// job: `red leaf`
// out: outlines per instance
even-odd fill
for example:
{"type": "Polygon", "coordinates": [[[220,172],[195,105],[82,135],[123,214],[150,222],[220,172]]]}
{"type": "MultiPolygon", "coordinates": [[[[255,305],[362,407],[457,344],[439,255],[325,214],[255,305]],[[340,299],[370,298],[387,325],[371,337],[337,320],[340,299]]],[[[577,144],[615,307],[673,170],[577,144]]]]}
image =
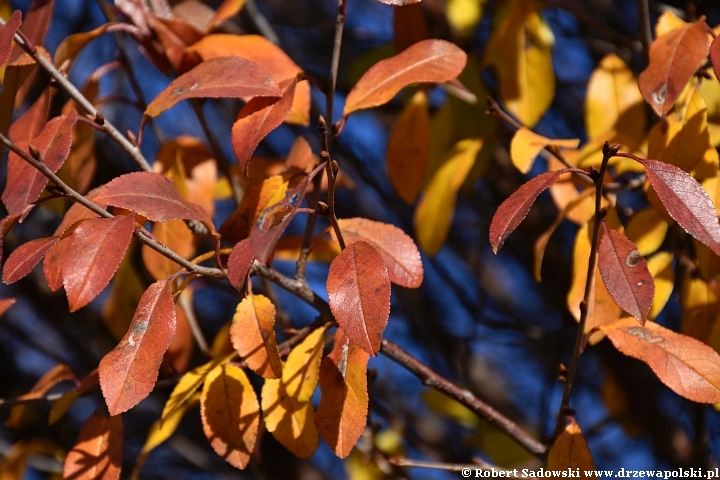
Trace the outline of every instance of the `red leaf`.
{"type": "Polygon", "coordinates": [[[41,46],[45,38],[52,16],[54,8],[55,0],[34,0],[27,13],[21,27],[21,31],[25,34],[33,45],[41,46]]]}
{"type": "Polygon", "coordinates": [[[710,60],[716,77],[720,79],[720,42],[716,36],[711,45],[709,51],[710,60]]]}
{"type": "Polygon", "coordinates": [[[275,81],[266,70],[259,65],[243,58],[235,56],[211,58],[172,81],[146,108],[145,115],[155,117],[184,99],[195,98],[236,98],[262,96],[281,97],[282,93],[275,81]]]}
{"type": "Polygon", "coordinates": [[[43,264],[43,272],[49,288],[52,292],[56,292],[63,286],[62,269],[63,259],[71,246],[73,242],[71,237],[62,238],[49,249],[45,256],[43,264]]]}
{"type": "Polygon", "coordinates": [[[656,160],[638,159],[639,162],[645,166],[647,177],[670,216],[688,233],[720,255],[720,227],[717,214],[712,201],[703,187],[691,176],[676,166],[656,160]]]}
{"type": "Polygon", "coordinates": [[[327,288],[329,304],[334,317],[349,339],[371,355],[375,356],[379,350],[383,332],[389,319],[390,303],[390,280],[382,258],[372,245],[363,241],[358,241],[346,247],[330,266],[327,281],[327,288]]]}
{"type": "Polygon", "coordinates": [[[315,417],[315,424],[320,435],[339,457],[343,458],[348,455],[364,431],[367,421],[368,408],[367,373],[368,354],[348,339],[341,329],[337,329],[333,349],[322,361],[319,375],[320,379],[321,397],[315,417]]]}
{"type": "Polygon", "coordinates": [[[250,157],[262,139],[284,121],[292,109],[297,81],[297,77],[282,81],[279,87],[283,94],[280,99],[275,98],[259,97],[251,99],[239,112],[238,117],[232,128],[232,144],[234,152],[241,170],[247,175],[250,157]]]}
{"type": "Polygon", "coordinates": [[[344,117],[355,111],[381,105],[391,100],[402,88],[413,83],[422,82],[428,82],[439,83],[448,81],[458,76],[465,66],[468,57],[458,46],[443,40],[431,39],[421,41],[409,47],[402,52],[390,58],[379,61],[368,70],[351,90],[347,97],[344,112],[344,117]]]}
{"type": "Polygon", "coordinates": [[[338,221],[345,241],[348,245],[360,240],[370,243],[380,254],[387,268],[390,281],[407,288],[418,288],[423,282],[423,267],[419,251],[412,238],[396,226],[361,218],[339,219],[338,221]]]}
{"type": "Polygon", "coordinates": [[[102,292],[109,283],[116,271],[128,247],[134,231],[134,215],[109,218],[90,219],[77,226],[71,237],[71,242],[66,248],[73,253],[63,256],[61,265],[63,282],[66,291],[71,313],[86,305],[102,292]]]}
{"type": "Polygon", "coordinates": [[[0,316],[2,316],[11,306],[15,304],[16,300],[15,298],[3,298],[5,299],[0,299],[0,316]]]}
{"type": "Polygon", "coordinates": [[[81,429],[77,442],[65,459],[63,470],[63,478],[76,480],[107,479],[119,479],[122,465],[123,427],[122,417],[118,416],[107,417],[97,413],[90,416],[81,429]]]}
{"type": "Polygon", "coordinates": [[[265,264],[273,251],[277,242],[291,221],[303,199],[312,179],[321,171],[325,164],[323,163],[311,172],[294,188],[287,191],[284,198],[278,203],[265,209],[260,215],[249,237],[251,250],[259,262],[265,264]]]}
{"type": "MultiPolygon", "coordinates": [[[[49,181],[42,173],[14,153],[9,156],[7,185],[1,197],[9,212],[17,212],[27,205],[36,201],[49,181]]],[[[43,162],[53,173],[57,172],[69,155],[72,138],[72,127],[77,119],[77,112],[73,109],[70,114],[54,118],[46,124],[39,135],[30,142],[40,153],[43,162]]]]}
{"type": "Polygon", "coordinates": [[[558,179],[566,171],[566,169],[553,171],[545,172],[525,183],[500,205],[492,220],[490,228],[490,242],[493,248],[493,252],[497,253],[504,243],[507,238],[526,217],[531,207],[539,195],[546,189],[555,183],[558,179]]]}
{"type": "Polygon", "coordinates": [[[378,2],[389,5],[402,6],[408,5],[411,4],[418,3],[422,0],[377,0],[378,2]]]}
{"type": "Polygon", "coordinates": [[[599,246],[598,266],[606,288],[617,305],[644,324],[653,301],[655,289],[653,278],[647,266],[647,262],[639,252],[635,244],[622,234],[616,231],[608,229],[604,221],[602,223],[604,231],[599,246]]]}
{"type": "Polygon", "coordinates": [[[193,219],[204,223],[210,230],[215,231],[211,219],[203,208],[182,198],[170,180],[157,173],[149,172],[133,172],[116,178],[102,187],[95,198],[95,202],[122,208],[136,212],[152,221],[158,222],[179,219],[193,219]]]}
{"type": "Polygon", "coordinates": [[[9,215],[0,220],[0,261],[2,260],[3,254],[3,241],[4,237],[18,220],[21,216],[22,212],[17,212],[9,215]]]}
{"type": "Polygon", "coordinates": [[[101,360],[99,367],[100,386],[110,413],[116,415],[125,412],[147,397],[154,388],[163,356],[172,342],[176,326],[176,314],[169,282],[165,279],[151,285],[142,296],[128,331],[118,345],[101,360]]]}
{"type": "Polygon", "coordinates": [[[5,25],[0,26],[0,65],[4,65],[9,59],[12,48],[14,36],[22,22],[21,19],[22,15],[19,10],[15,10],[10,18],[5,25]]]}
{"type": "Polygon", "coordinates": [[[33,240],[22,245],[15,250],[8,258],[3,269],[3,282],[7,284],[11,284],[25,277],[40,261],[47,252],[59,239],[59,237],[48,237],[33,240]]]}
{"type": "Polygon", "coordinates": [[[228,259],[227,265],[228,279],[232,286],[241,291],[246,282],[254,261],[254,257],[250,247],[250,239],[244,239],[235,245],[232,250],[228,259]]]}
{"type": "MultiPolygon", "coordinates": [[[[80,221],[99,217],[98,214],[79,203],[74,203],[68,210],[63,218],[63,219],[56,229],[53,235],[63,235],[68,230],[80,221]]],[[[94,200],[97,190],[95,189],[84,197],[89,200],[94,200]]]]}
{"type": "Polygon", "coordinates": [[[651,45],[649,51],[649,66],[638,76],[638,85],[642,96],[659,116],[667,114],[684,89],[686,85],[705,60],[709,51],[709,44],[705,17],[701,17],[697,22],[677,28],[658,38],[651,45]]]}

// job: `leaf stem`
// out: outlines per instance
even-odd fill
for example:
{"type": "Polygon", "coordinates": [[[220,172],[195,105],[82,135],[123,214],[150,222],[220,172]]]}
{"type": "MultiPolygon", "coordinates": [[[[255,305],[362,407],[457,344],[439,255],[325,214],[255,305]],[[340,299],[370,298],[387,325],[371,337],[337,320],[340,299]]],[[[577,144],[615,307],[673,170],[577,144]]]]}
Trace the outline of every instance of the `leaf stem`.
{"type": "Polygon", "coordinates": [[[590,254],[588,261],[587,275],[583,300],[580,304],[580,316],[572,359],[565,378],[562,400],[554,433],[552,438],[557,438],[564,428],[566,416],[573,414],[569,407],[569,400],[573,383],[580,357],[583,352],[584,332],[589,312],[591,296],[595,283],[595,272],[596,272],[601,223],[604,215],[601,209],[603,182],[609,160],[617,153],[620,145],[611,146],[606,141],[603,150],[603,158],[599,172],[593,177],[596,191],[595,198],[595,211],[590,254]]]}

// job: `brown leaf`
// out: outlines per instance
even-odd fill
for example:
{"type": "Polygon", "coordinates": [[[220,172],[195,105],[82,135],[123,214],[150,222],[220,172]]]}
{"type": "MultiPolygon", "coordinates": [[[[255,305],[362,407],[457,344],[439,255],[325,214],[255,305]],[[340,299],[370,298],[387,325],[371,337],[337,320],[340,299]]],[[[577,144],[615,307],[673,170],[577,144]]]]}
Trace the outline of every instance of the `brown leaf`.
{"type": "Polygon", "coordinates": [[[344,117],[355,111],[384,104],[391,100],[401,89],[413,83],[422,82],[428,82],[439,83],[448,81],[458,76],[465,66],[468,57],[458,46],[443,40],[431,39],[418,42],[397,55],[380,61],[368,70],[351,90],[347,97],[344,112],[344,117]]]}
{"type": "Polygon", "coordinates": [[[669,330],[653,322],[647,322],[643,327],[639,327],[634,319],[623,319],[600,327],[600,331],[605,332],[616,348],[624,354],[640,360],[649,365],[661,381],[679,395],[696,402],[705,403],[720,403],[720,372],[717,367],[720,363],[720,356],[709,346],[690,337],[669,330]]]}
{"type": "Polygon", "coordinates": [[[102,359],[99,365],[100,386],[110,413],[116,415],[125,412],[147,397],[154,388],[163,356],[171,343],[174,336],[176,325],[176,313],[168,279],[153,283],[143,294],[129,329],[118,345],[102,359]]]}
{"type": "Polygon", "coordinates": [[[276,313],[275,307],[269,299],[261,295],[248,295],[238,304],[230,331],[231,342],[233,346],[241,356],[249,368],[259,375],[265,378],[280,378],[282,374],[282,368],[274,328],[276,313]]]}
{"type": "Polygon", "coordinates": [[[11,17],[4,25],[0,26],[0,65],[4,65],[8,61],[12,49],[14,36],[22,22],[22,15],[20,10],[14,10],[11,17]]]}
{"type": "Polygon", "coordinates": [[[347,456],[364,431],[367,421],[368,407],[367,372],[368,354],[348,339],[340,328],[335,333],[335,341],[333,349],[322,361],[320,371],[320,379],[321,397],[315,417],[315,424],[321,437],[339,457],[343,458],[347,456]]]}
{"type": "Polygon", "coordinates": [[[276,83],[267,71],[257,64],[239,57],[219,57],[207,60],[191,70],[172,81],[146,108],[145,115],[156,117],[182,100],[193,98],[236,98],[260,96],[280,97],[282,93],[276,83]]]}
{"type": "Polygon", "coordinates": [[[249,239],[244,239],[234,246],[229,256],[227,263],[227,271],[228,279],[232,286],[236,288],[238,291],[242,291],[253,264],[254,258],[253,254],[250,248],[249,239]]]}
{"type": "Polygon", "coordinates": [[[595,469],[594,463],[587,442],[583,436],[581,431],[575,420],[571,418],[568,424],[555,441],[548,453],[548,458],[547,469],[553,471],[562,471],[570,469],[591,470],[595,469]]]}
{"type": "Polygon", "coordinates": [[[659,116],[664,116],[672,107],[696,71],[702,64],[708,55],[710,46],[707,33],[705,18],[703,17],[696,22],[673,30],[655,40],[649,48],[649,66],[638,76],[638,83],[642,96],[659,116]]]}
{"type": "Polygon", "coordinates": [[[648,269],[647,262],[639,252],[635,244],[622,234],[614,230],[608,229],[606,223],[602,222],[603,230],[598,253],[598,267],[604,283],[613,299],[618,305],[638,320],[641,324],[645,323],[654,297],[655,287],[652,276],[648,269]]]}
{"type": "Polygon", "coordinates": [[[282,81],[279,87],[282,92],[282,97],[278,99],[271,97],[257,97],[250,100],[240,111],[232,129],[232,147],[241,170],[247,175],[251,155],[262,140],[266,136],[286,119],[293,105],[297,78],[282,81]]]}
{"type": "Polygon", "coordinates": [[[389,319],[390,303],[390,281],[382,257],[371,244],[360,240],[347,246],[333,261],[330,266],[327,281],[328,301],[332,312],[340,327],[351,340],[369,354],[375,356],[379,351],[383,332],[389,319]]]}
{"type": "MultiPolygon", "coordinates": [[[[41,172],[12,152],[8,158],[8,172],[7,185],[1,197],[9,212],[13,213],[20,210],[26,205],[35,202],[49,181],[41,172]]],[[[72,128],[77,119],[77,114],[73,109],[70,114],[56,117],[46,124],[39,135],[28,142],[39,150],[43,163],[54,173],[60,168],[70,152],[72,137],[72,128]]]]}
{"type": "Polygon", "coordinates": [[[122,465],[123,431],[123,422],[120,416],[105,417],[97,412],[90,416],[81,429],[77,442],[65,459],[63,470],[63,478],[77,480],[92,480],[101,478],[105,480],[119,479],[122,465]]]}
{"type": "Polygon", "coordinates": [[[71,237],[66,237],[61,239],[50,248],[46,254],[43,263],[43,273],[48,284],[49,289],[53,292],[57,291],[63,286],[62,269],[63,259],[68,251],[68,247],[71,247],[73,241],[71,237]]]}
{"type": "Polygon", "coordinates": [[[47,252],[59,239],[59,237],[48,237],[33,240],[22,245],[12,252],[6,261],[3,270],[3,282],[7,284],[11,284],[25,277],[40,261],[47,252]]]}
{"type": "MultiPolygon", "coordinates": [[[[390,281],[406,288],[418,288],[423,282],[423,267],[419,251],[411,237],[394,225],[374,221],[358,217],[338,220],[346,245],[362,240],[372,245],[381,256],[387,269],[390,281]]],[[[334,238],[336,233],[331,231],[334,238]]]]}
{"type": "Polygon", "coordinates": [[[70,237],[71,241],[66,247],[72,254],[63,255],[61,268],[64,286],[66,291],[71,313],[86,305],[102,292],[114,275],[130,243],[135,228],[134,215],[87,220],[78,226],[70,237]]]}
{"type": "Polygon", "coordinates": [[[490,242],[495,254],[501,248],[507,238],[524,219],[527,215],[531,207],[539,195],[546,189],[555,183],[558,179],[566,171],[566,169],[545,172],[532,179],[524,184],[502,203],[493,217],[490,228],[490,242]]]}
{"type": "Polygon", "coordinates": [[[259,404],[254,391],[246,375],[242,369],[232,365],[221,365],[213,369],[208,375],[201,394],[201,414],[204,432],[216,453],[221,456],[224,460],[237,468],[242,469],[246,467],[256,442],[259,423],[259,404]]]}
{"type": "Polygon", "coordinates": [[[214,231],[212,220],[206,211],[198,205],[184,200],[170,181],[162,175],[151,172],[133,172],[116,178],[101,188],[95,198],[96,203],[123,208],[136,212],[150,220],[157,222],[180,219],[198,220],[214,231]]]}
{"type": "Polygon", "coordinates": [[[720,225],[718,221],[718,217],[711,199],[700,183],[678,167],[657,160],[639,159],[640,163],[645,166],[647,178],[670,216],[687,232],[699,241],[705,244],[717,254],[720,254],[720,225]]]}

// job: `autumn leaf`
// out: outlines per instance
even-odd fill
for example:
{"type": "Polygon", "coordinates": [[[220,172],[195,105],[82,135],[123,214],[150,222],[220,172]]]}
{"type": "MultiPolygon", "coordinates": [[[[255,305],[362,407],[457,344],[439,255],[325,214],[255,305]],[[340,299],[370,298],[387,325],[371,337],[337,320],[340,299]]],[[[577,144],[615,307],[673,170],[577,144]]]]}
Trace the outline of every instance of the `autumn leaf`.
{"type": "Polygon", "coordinates": [[[167,420],[191,400],[192,397],[204,382],[208,374],[216,367],[223,364],[225,359],[215,359],[183,374],[171,393],[163,409],[160,420],[163,421],[167,420]]]}
{"type": "Polygon", "coordinates": [[[72,405],[75,400],[98,386],[99,382],[98,369],[96,368],[83,378],[77,388],[69,391],[65,393],[53,403],[48,416],[48,425],[53,425],[62,418],[72,405]]]}
{"type": "Polygon", "coordinates": [[[99,367],[101,389],[110,413],[116,415],[127,411],[148,396],[155,386],[161,361],[174,336],[176,323],[176,314],[168,279],[153,283],[143,294],[129,329],[125,336],[116,347],[101,360],[99,367]]]}
{"type": "Polygon", "coordinates": [[[431,179],[415,211],[414,220],[416,235],[419,244],[425,252],[432,256],[437,253],[447,237],[454,213],[458,191],[463,184],[471,170],[483,145],[483,139],[476,138],[462,140],[456,143],[445,157],[441,165],[431,179]]]}
{"type": "Polygon", "coordinates": [[[364,431],[367,421],[368,408],[367,373],[368,354],[348,339],[340,328],[335,333],[335,341],[333,349],[322,361],[320,371],[321,398],[315,417],[315,424],[321,437],[340,458],[346,458],[364,431]]]}
{"type": "Polygon", "coordinates": [[[376,0],[379,2],[384,4],[398,6],[402,6],[409,5],[414,3],[418,3],[422,0],[376,0]]]}
{"type": "Polygon", "coordinates": [[[185,414],[193,407],[199,404],[200,392],[195,392],[181,407],[175,410],[169,416],[156,420],[151,426],[148,432],[146,440],[136,461],[136,470],[138,470],[138,465],[143,463],[151,451],[171,437],[178,427],[185,414]]]}
{"type": "MultiPolygon", "coordinates": [[[[76,380],[75,376],[69,366],[60,363],[48,371],[34,384],[30,391],[18,397],[18,400],[29,400],[42,398],[46,393],[60,382],[68,380],[76,380]]],[[[26,413],[31,404],[21,402],[13,406],[9,416],[5,424],[7,428],[15,429],[23,426],[23,422],[27,420],[26,413]]]]}
{"type": "Polygon", "coordinates": [[[273,206],[282,200],[286,193],[288,184],[280,175],[274,175],[263,180],[260,185],[256,185],[246,191],[240,203],[237,208],[223,223],[220,227],[219,232],[223,237],[231,242],[236,243],[244,239],[248,238],[260,215],[264,210],[273,206]]]}
{"type": "Polygon", "coordinates": [[[309,401],[301,402],[287,393],[281,379],[266,379],[262,389],[262,408],[265,425],[278,442],[299,458],[308,458],[312,456],[319,444],[319,438],[315,423],[315,412],[313,406],[309,401]]]}
{"type": "Polygon", "coordinates": [[[226,0],[220,4],[216,10],[212,20],[208,26],[208,32],[228,19],[229,19],[238,14],[245,4],[245,0],[226,0]]]}
{"type": "Polygon", "coordinates": [[[71,312],[76,311],[86,305],[102,292],[114,275],[130,243],[135,227],[134,217],[130,215],[86,220],[75,229],[66,247],[72,254],[63,255],[61,268],[63,283],[66,291],[71,312]]]}
{"type": "Polygon", "coordinates": [[[7,284],[11,284],[25,277],[40,261],[47,252],[59,239],[58,237],[48,237],[32,240],[22,245],[12,252],[6,261],[3,270],[3,282],[7,284]]]}
{"type": "MultiPolygon", "coordinates": [[[[172,220],[166,222],[154,223],[151,232],[153,237],[159,242],[172,250],[181,257],[187,259],[191,258],[195,251],[194,238],[193,234],[183,220],[172,220]]],[[[148,271],[154,279],[158,280],[167,278],[182,268],[174,261],[156,251],[147,245],[142,245],[141,252],[143,262],[148,271]]]]}
{"type": "Polygon", "coordinates": [[[170,181],[162,175],[152,172],[134,172],[119,176],[102,187],[95,197],[96,203],[118,207],[137,212],[149,220],[157,222],[180,219],[187,219],[198,220],[214,231],[212,220],[204,209],[198,205],[185,201],[170,181]]]}
{"type": "Polygon", "coordinates": [[[388,102],[403,88],[413,83],[424,82],[440,83],[448,81],[458,76],[465,66],[468,57],[458,46],[443,40],[431,39],[419,42],[409,47],[402,52],[390,58],[379,61],[367,71],[350,91],[347,97],[344,110],[345,117],[356,111],[381,105],[388,102]]]}
{"type": "Polygon", "coordinates": [[[279,87],[282,93],[281,99],[269,97],[257,97],[250,100],[240,111],[232,129],[232,147],[241,170],[248,176],[249,161],[252,154],[261,141],[273,130],[283,123],[290,112],[294,102],[295,88],[298,82],[296,77],[281,82],[279,87]]]}
{"type": "Polygon", "coordinates": [[[673,30],[655,40],[649,48],[649,66],[638,76],[638,85],[643,97],[659,116],[667,114],[689,81],[708,56],[710,44],[707,33],[705,18],[701,17],[698,21],[673,30]]]}
{"type": "Polygon", "coordinates": [[[607,228],[606,223],[602,222],[603,230],[598,252],[598,268],[608,291],[617,304],[642,324],[646,321],[654,296],[655,288],[652,276],[648,269],[647,262],[628,238],[616,231],[607,228]]]}
{"type": "MultiPolygon", "coordinates": [[[[359,217],[346,219],[339,219],[338,222],[347,246],[357,241],[363,241],[371,244],[381,256],[387,268],[390,281],[406,288],[417,288],[422,284],[423,276],[423,269],[420,254],[413,240],[399,228],[390,224],[370,220],[359,217]]],[[[335,232],[331,231],[333,238],[335,238],[335,232]]]]}
{"type": "Polygon", "coordinates": [[[327,328],[326,326],[315,329],[302,342],[292,349],[283,367],[282,376],[282,381],[286,394],[301,403],[310,401],[318,383],[320,364],[324,346],[324,335],[327,328]]]}
{"type": "Polygon", "coordinates": [[[640,210],[635,212],[628,222],[625,228],[625,233],[630,240],[635,243],[639,252],[642,256],[646,256],[658,250],[662,244],[667,233],[669,225],[655,209],[651,207],[646,209],[640,210]]]}
{"type": "Polygon", "coordinates": [[[718,41],[718,37],[715,37],[713,41],[710,46],[709,53],[710,59],[714,73],[715,73],[716,78],[720,78],[718,74],[720,71],[720,41],[718,41]]]}
{"type": "Polygon", "coordinates": [[[244,239],[234,246],[229,256],[227,263],[227,273],[228,279],[232,286],[239,291],[241,291],[247,280],[254,261],[254,257],[250,248],[249,239],[244,239]]]}
{"type": "Polygon", "coordinates": [[[653,322],[648,322],[641,328],[634,319],[623,319],[600,327],[600,331],[604,332],[618,350],[627,355],[642,361],[650,367],[662,382],[679,395],[692,401],[703,403],[720,403],[720,373],[716,367],[720,362],[720,356],[709,346],[697,340],[667,329],[653,322]]]}
{"type": "Polygon", "coordinates": [[[72,246],[73,240],[71,237],[66,237],[59,240],[46,252],[43,263],[43,273],[48,284],[49,289],[54,293],[63,287],[62,267],[68,248],[72,246]]]}
{"type": "Polygon", "coordinates": [[[675,285],[674,279],[673,258],[673,254],[669,252],[659,252],[648,259],[648,268],[653,277],[653,281],[655,285],[655,293],[653,301],[648,317],[649,319],[653,319],[657,317],[663,309],[669,300],[675,285]]]}
{"type": "Polygon", "coordinates": [[[87,480],[100,478],[105,479],[119,479],[122,465],[123,433],[123,422],[120,416],[107,417],[99,413],[95,413],[90,416],[81,429],[76,443],[65,459],[63,470],[63,478],[83,480],[87,480]]]}
{"type": "Polygon", "coordinates": [[[0,299],[0,316],[4,315],[4,314],[11,306],[15,304],[16,299],[14,298],[2,298],[4,299],[0,299]]]}
{"type": "Polygon", "coordinates": [[[0,65],[4,65],[8,61],[12,49],[14,36],[22,22],[22,14],[20,10],[14,10],[11,17],[4,25],[0,26],[0,65]]]}
{"type": "Polygon", "coordinates": [[[518,130],[513,137],[510,146],[510,153],[513,164],[524,174],[528,173],[532,166],[536,157],[545,147],[549,146],[569,148],[577,148],[579,144],[579,139],[559,140],[550,139],[539,135],[527,128],[522,127],[518,130]]]}
{"type": "Polygon", "coordinates": [[[388,139],[387,150],[387,169],[390,182],[400,198],[407,204],[413,204],[421,190],[430,159],[430,119],[427,98],[424,91],[418,91],[398,117],[388,139]]]}
{"type": "Polygon", "coordinates": [[[381,256],[372,245],[362,240],[358,240],[346,248],[330,265],[327,281],[328,302],[332,312],[340,327],[351,340],[370,355],[375,356],[379,351],[383,332],[389,319],[390,301],[390,282],[384,262],[381,256]]]}
{"type": "Polygon", "coordinates": [[[261,295],[248,295],[238,304],[230,331],[231,339],[233,346],[238,352],[246,363],[255,373],[266,378],[280,378],[282,374],[282,368],[274,328],[276,313],[275,307],[269,299],[261,295]]]}
{"type": "Polygon", "coordinates": [[[563,431],[554,442],[548,453],[548,458],[547,469],[553,471],[564,471],[569,469],[594,470],[595,467],[591,453],[586,441],[579,427],[574,419],[570,418],[569,422],[563,431]]]}
{"type": "MultiPolygon", "coordinates": [[[[4,217],[0,222],[0,262],[3,257],[3,240],[5,236],[19,219],[21,218],[23,212],[17,212],[4,217]]],[[[25,213],[29,213],[32,207],[25,207],[25,213]]]]}
{"type": "Polygon", "coordinates": [[[267,71],[258,64],[237,56],[219,57],[207,60],[172,81],[146,108],[145,115],[152,117],[156,117],[182,100],[193,98],[236,98],[260,96],[280,97],[282,93],[276,83],[267,71]]]}
{"type": "Polygon", "coordinates": [[[720,254],[720,224],[712,201],[702,186],[693,178],[678,167],[657,160],[637,159],[645,168],[648,179],[668,213],[684,230],[718,254],[720,254]]]}
{"type": "Polygon", "coordinates": [[[532,179],[524,184],[519,188],[507,199],[501,204],[493,217],[490,227],[490,242],[495,254],[501,248],[507,238],[526,217],[531,207],[539,195],[546,189],[555,183],[558,179],[566,171],[566,169],[545,172],[532,179]]]}
{"type": "Polygon", "coordinates": [[[201,394],[201,415],[204,432],[216,453],[233,466],[240,469],[245,468],[254,449],[257,436],[259,421],[259,405],[254,391],[246,375],[242,369],[232,365],[222,365],[214,368],[208,375],[201,394]]]}
{"type": "Polygon", "coordinates": [[[124,31],[135,32],[130,25],[123,23],[111,22],[102,25],[88,32],[82,32],[73,34],[63,39],[55,51],[54,62],[55,66],[59,69],[67,69],[84,48],[92,41],[105,33],[120,32],[124,31]],[[66,61],[69,65],[64,65],[66,61]]]}

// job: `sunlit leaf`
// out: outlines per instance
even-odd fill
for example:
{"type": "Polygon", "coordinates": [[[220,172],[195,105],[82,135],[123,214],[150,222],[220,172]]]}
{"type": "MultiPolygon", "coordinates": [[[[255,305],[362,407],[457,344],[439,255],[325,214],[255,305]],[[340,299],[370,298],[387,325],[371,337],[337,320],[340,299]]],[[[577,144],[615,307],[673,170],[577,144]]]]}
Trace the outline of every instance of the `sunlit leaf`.
{"type": "Polygon", "coordinates": [[[577,148],[579,144],[579,139],[557,140],[547,138],[539,135],[527,128],[521,128],[514,135],[510,145],[510,154],[514,165],[523,173],[529,172],[537,156],[545,147],[550,146],[570,148],[577,148]]]}
{"type": "Polygon", "coordinates": [[[280,175],[275,175],[263,180],[261,184],[255,186],[246,191],[238,208],[223,222],[219,229],[220,234],[226,239],[231,242],[236,243],[249,237],[250,233],[262,212],[266,209],[276,204],[282,200],[286,193],[288,184],[280,175]]]}
{"type": "Polygon", "coordinates": [[[659,252],[648,259],[648,268],[653,278],[655,286],[655,294],[648,318],[653,319],[658,316],[667,303],[671,295],[674,288],[674,270],[672,265],[673,255],[668,252],[659,252]]]}
{"type": "Polygon", "coordinates": [[[156,420],[151,426],[144,444],[140,453],[140,458],[146,457],[148,453],[169,439],[176,430],[185,414],[193,407],[199,404],[200,393],[196,391],[190,398],[171,414],[166,417],[156,420]]]}
{"type": "Polygon", "coordinates": [[[311,333],[298,345],[292,349],[283,367],[282,382],[286,393],[300,403],[309,402],[318,384],[320,363],[323,351],[326,326],[316,329],[311,333]]]}
{"type": "Polygon", "coordinates": [[[262,408],[265,425],[268,431],[272,433],[276,440],[296,456],[300,458],[308,458],[313,455],[319,443],[319,438],[315,423],[315,412],[313,406],[309,401],[301,402],[287,393],[281,379],[266,379],[262,389],[262,408]]]}
{"type": "Polygon", "coordinates": [[[636,245],[639,252],[642,256],[646,256],[657,251],[662,244],[667,233],[669,225],[658,213],[654,208],[648,208],[635,212],[626,225],[625,232],[626,236],[636,245]]]}
{"type": "Polygon", "coordinates": [[[548,453],[547,469],[551,471],[566,471],[578,468],[582,470],[594,470],[595,467],[591,453],[586,441],[580,429],[575,420],[571,418],[568,424],[563,431],[554,442],[548,453]]]}
{"type": "Polygon", "coordinates": [[[119,479],[122,465],[123,435],[123,422],[120,416],[105,417],[97,412],[90,416],[81,429],[76,443],[65,459],[63,470],[63,478],[88,480],[100,478],[107,479],[119,479]]]}
{"type": "Polygon", "coordinates": [[[234,347],[246,363],[255,373],[266,378],[280,378],[282,374],[282,367],[274,329],[276,313],[275,305],[266,297],[261,295],[248,295],[238,304],[230,331],[231,340],[234,347]]]}

